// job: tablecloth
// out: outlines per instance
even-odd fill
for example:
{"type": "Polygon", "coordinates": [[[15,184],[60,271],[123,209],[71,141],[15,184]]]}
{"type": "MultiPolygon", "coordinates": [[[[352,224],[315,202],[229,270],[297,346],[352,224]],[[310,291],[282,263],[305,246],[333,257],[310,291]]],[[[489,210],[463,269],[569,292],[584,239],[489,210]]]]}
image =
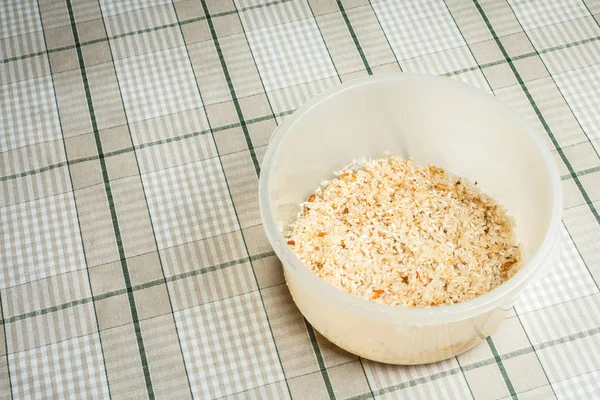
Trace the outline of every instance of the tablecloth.
{"type": "Polygon", "coordinates": [[[226,398],[365,399],[371,398],[580,399],[600,398],[600,155],[600,2],[596,0],[397,0],[273,0],[155,0],[5,0],[0,5],[0,291],[2,327],[0,331],[0,397],[19,399],[226,398]],[[497,332],[471,351],[437,364],[407,367],[384,365],[355,357],[330,344],[304,320],[290,298],[279,263],[263,232],[257,201],[257,177],[269,137],[278,124],[306,100],[332,86],[358,77],[392,71],[424,72],[459,79],[495,95],[523,116],[546,142],[561,170],[564,195],[561,259],[546,277],[528,287],[497,332]]]}

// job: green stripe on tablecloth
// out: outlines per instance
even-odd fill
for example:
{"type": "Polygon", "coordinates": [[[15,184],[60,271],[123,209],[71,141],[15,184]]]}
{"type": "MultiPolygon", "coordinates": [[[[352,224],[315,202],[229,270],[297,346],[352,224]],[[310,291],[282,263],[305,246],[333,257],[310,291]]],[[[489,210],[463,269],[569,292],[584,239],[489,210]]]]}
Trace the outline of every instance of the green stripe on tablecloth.
{"type": "Polygon", "coordinates": [[[539,56],[556,51],[570,48],[576,46],[600,40],[600,36],[590,38],[576,41],[557,46],[553,46],[542,50],[524,53],[520,55],[512,57],[504,58],[501,60],[479,64],[475,66],[465,68],[442,74],[444,76],[451,76],[466,72],[474,71],[480,68],[484,69],[489,67],[508,63],[508,60],[512,61],[516,61],[537,55],[539,56]]]}
{"type": "MultiPolygon", "coordinates": [[[[134,151],[134,147],[138,150],[159,145],[183,140],[194,137],[203,135],[211,132],[215,133],[236,127],[240,127],[242,123],[233,123],[214,128],[185,134],[168,138],[152,141],[110,152],[103,153],[102,156],[90,156],[61,162],[53,164],[40,168],[0,177],[0,182],[44,172],[64,166],[92,160],[96,160],[101,157],[105,158],[134,151]]],[[[291,114],[294,110],[289,110],[272,115],[254,118],[246,121],[247,125],[284,116],[291,114]]]]}
{"type": "Polygon", "coordinates": [[[489,335],[486,339],[488,345],[493,355],[495,361],[500,371],[504,381],[510,394],[513,399],[517,399],[518,397],[515,390],[513,385],[508,375],[501,358],[498,353],[492,338],[489,335]]]}
{"type": "MultiPolygon", "coordinates": [[[[600,166],[591,168],[583,170],[576,172],[577,177],[578,176],[583,176],[594,173],[600,171],[600,166]]],[[[568,174],[570,175],[563,175],[561,178],[562,181],[564,181],[572,178],[572,175],[568,174]]]]}
{"type": "Polygon", "coordinates": [[[577,252],[586,269],[592,280],[595,284],[597,290],[600,292],[600,286],[599,284],[594,277],[585,258],[583,256],[576,242],[569,229],[564,221],[562,221],[562,224],[570,239],[574,245],[577,252]]]}
{"type": "Polygon", "coordinates": [[[40,168],[22,172],[10,175],[0,177],[0,182],[37,174],[41,173],[55,169],[65,166],[74,164],[73,162],[69,163],[68,161],[63,161],[65,162],[61,162],[53,164],[40,168]]]}
{"type": "Polygon", "coordinates": [[[566,167],[596,220],[600,225],[600,215],[593,204],[588,194],[574,170],[570,162],[559,144],[527,87],[519,73],[514,65],[507,52],[478,1],[479,0],[472,0],[485,23],[489,31],[509,65],[512,71],[528,100],[531,106],[534,110],[545,130],[566,167]]]}
{"type": "MultiPolygon", "coordinates": [[[[186,363],[178,327],[174,312],[169,286],[167,283],[161,254],[156,237],[153,218],[148,203],[146,189],[142,176],[135,144],[131,131],[122,91],[118,72],[115,64],[113,50],[111,42],[109,42],[109,48],[111,60],[117,83],[120,99],[124,109],[125,121],[130,140],[133,145],[133,154],[136,162],[137,174],[141,185],[144,202],[148,215],[154,243],[163,279],[158,281],[164,284],[171,313],[171,318],[175,332],[187,383],[189,391],[191,397],[193,397],[193,393],[189,376],[187,364],[186,363]]],[[[103,12],[100,10],[101,19],[103,24],[104,30],[108,32],[103,12]]],[[[175,23],[173,26],[179,25],[175,23]]],[[[174,11],[176,16],[176,11],[174,11]]]]}
{"type": "Polygon", "coordinates": [[[148,366],[148,362],[140,327],[139,318],[136,306],[129,273],[126,259],[118,220],[105,160],[103,156],[103,151],[96,118],[84,61],[73,11],[71,0],[66,0],[67,7],[79,62],[81,76],[86,96],[87,104],[93,129],[94,137],[96,145],[107,198],[117,246],[121,262],[121,266],[124,278],[134,329],[145,380],[148,397],[151,399],[155,398],[150,374],[148,366]]]}
{"type": "MultiPolygon", "coordinates": [[[[131,287],[130,291],[135,291],[148,288],[162,284],[166,282],[172,282],[187,278],[221,270],[251,261],[256,261],[268,257],[275,256],[275,252],[271,251],[251,256],[247,256],[242,258],[195,270],[185,272],[168,277],[165,279],[159,279],[136,285],[131,287]]],[[[100,295],[96,295],[72,301],[30,312],[10,317],[0,321],[1,324],[9,323],[65,309],[79,305],[86,304],[92,301],[97,301],[127,293],[128,289],[118,289],[100,295]]]]}
{"type": "Polygon", "coordinates": [[[465,372],[466,372],[457,355],[453,358],[456,360],[460,370],[468,389],[472,399],[475,400],[475,397],[470,384],[466,376],[465,372]]]}
{"type": "Polygon", "coordinates": [[[211,34],[213,43],[215,47],[230,93],[244,136],[248,149],[249,149],[251,158],[253,162],[256,174],[258,177],[260,167],[249,133],[236,93],[228,68],[226,64],[216,31],[205,0],[201,0],[201,2],[211,34]]]}
{"type": "Polygon", "coordinates": [[[6,322],[4,319],[4,309],[2,301],[2,297],[0,294],[0,315],[3,319],[1,323],[2,325],[4,341],[3,342],[4,351],[6,355],[6,369],[8,374],[9,386],[10,391],[11,399],[14,398],[12,383],[10,368],[9,360],[8,353],[9,355],[8,346],[8,338],[6,328],[6,322]]]}
{"type": "Polygon", "coordinates": [[[312,346],[317,359],[317,363],[325,385],[328,395],[331,400],[336,398],[326,366],[316,338],[315,331],[311,324],[303,317],[304,322],[306,327],[310,342],[312,346]]]}
{"type": "MultiPolygon", "coordinates": [[[[77,225],[79,233],[79,238],[84,259],[87,281],[87,282],[91,291],[92,286],[89,268],[87,252],[83,237],[81,226],[81,222],[79,210],[75,196],[75,191],[73,183],[71,170],[70,166],[67,166],[73,201],[77,221],[77,225]]],[[[94,314],[95,323],[102,360],[109,398],[110,400],[112,397],[111,388],[108,376],[108,372],[102,339],[100,332],[100,327],[98,318],[98,314],[96,306],[96,302],[92,299],[92,306],[94,314]]],[[[56,92],[54,77],[50,60],[49,53],[46,54],[52,84],[54,101],[57,112],[57,117],[61,131],[61,135],[63,146],[63,150],[68,163],[68,156],[62,121],[60,114],[60,109],[56,92]]],[[[43,25],[43,20],[39,5],[39,0],[37,0],[38,12],[40,20],[40,25],[42,29],[42,36],[44,41],[44,45],[47,49],[46,32],[43,25]]]]}
{"type": "Polygon", "coordinates": [[[353,28],[350,21],[348,16],[341,1],[337,0],[337,5],[352,39],[358,52],[360,56],[366,71],[368,75],[372,75],[372,70],[370,66],[353,28]]]}
{"type": "MultiPolygon", "coordinates": [[[[105,159],[105,158],[133,151],[133,147],[130,147],[122,149],[116,151],[105,153],[101,155],[83,157],[75,159],[69,159],[65,161],[50,165],[37,169],[22,172],[6,176],[0,177],[0,181],[6,181],[22,177],[33,175],[55,169],[65,166],[70,166],[78,164],[84,162],[88,161],[97,160],[101,157],[105,159]]],[[[65,153],[66,155],[66,148],[65,153]]]]}

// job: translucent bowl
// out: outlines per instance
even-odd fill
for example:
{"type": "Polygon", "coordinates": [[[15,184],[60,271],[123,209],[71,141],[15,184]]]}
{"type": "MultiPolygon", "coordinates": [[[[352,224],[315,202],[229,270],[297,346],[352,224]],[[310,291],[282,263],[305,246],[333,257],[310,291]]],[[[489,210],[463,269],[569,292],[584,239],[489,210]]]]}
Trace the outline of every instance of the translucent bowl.
{"type": "Polygon", "coordinates": [[[510,109],[484,92],[449,79],[431,76],[402,73],[369,77],[337,86],[306,103],[283,122],[274,133],[263,161],[259,187],[261,215],[267,237],[283,265],[286,281],[296,305],[309,322],[330,341],[352,353],[368,359],[395,364],[422,364],[446,359],[472,348],[493,332],[503,320],[521,290],[555,263],[560,245],[559,229],[562,205],[561,185],[557,168],[542,140],[510,109]],[[325,282],[309,270],[287,246],[284,234],[297,214],[299,207],[323,180],[331,178],[332,173],[362,155],[371,158],[383,157],[385,152],[405,157],[413,157],[417,163],[433,164],[478,183],[482,190],[495,198],[515,217],[518,239],[523,244],[525,265],[513,278],[497,288],[475,299],[455,305],[426,308],[406,308],[377,304],[351,295],[325,282]]]}

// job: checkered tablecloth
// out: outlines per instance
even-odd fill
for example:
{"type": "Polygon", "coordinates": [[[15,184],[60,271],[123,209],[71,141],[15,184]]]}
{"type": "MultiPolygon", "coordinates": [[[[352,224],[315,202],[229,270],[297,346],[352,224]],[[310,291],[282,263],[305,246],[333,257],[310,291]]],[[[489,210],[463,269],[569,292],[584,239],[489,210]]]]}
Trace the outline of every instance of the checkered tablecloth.
{"type": "Polygon", "coordinates": [[[190,0],[173,2],[166,0],[2,0],[0,12],[0,398],[29,399],[222,398],[366,399],[370,398],[581,399],[600,398],[600,0],[340,0],[190,0]],[[562,175],[564,210],[561,258],[546,278],[526,289],[499,330],[480,346],[453,359],[431,365],[407,367],[384,365],[354,357],[329,343],[305,321],[292,302],[279,263],[264,235],[257,202],[257,179],[268,139],[277,125],[305,101],[325,89],[354,78],[388,71],[427,72],[465,81],[502,99],[528,120],[551,149],[562,175]]]}

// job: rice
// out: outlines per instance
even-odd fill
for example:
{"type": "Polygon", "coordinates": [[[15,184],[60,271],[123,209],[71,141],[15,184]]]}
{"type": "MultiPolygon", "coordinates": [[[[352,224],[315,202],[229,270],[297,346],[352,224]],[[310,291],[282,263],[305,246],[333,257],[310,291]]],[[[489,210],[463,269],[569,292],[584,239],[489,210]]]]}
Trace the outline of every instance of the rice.
{"type": "Polygon", "coordinates": [[[331,284],[361,298],[380,303],[408,307],[424,307],[458,303],[472,299],[497,287],[514,275],[522,267],[522,255],[514,229],[514,219],[508,215],[505,209],[467,180],[454,176],[435,166],[418,164],[400,157],[390,157],[374,160],[360,160],[338,172],[336,178],[325,182],[301,205],[301,209],[287,236],[287,244],[313,272],[331,284]]]}

